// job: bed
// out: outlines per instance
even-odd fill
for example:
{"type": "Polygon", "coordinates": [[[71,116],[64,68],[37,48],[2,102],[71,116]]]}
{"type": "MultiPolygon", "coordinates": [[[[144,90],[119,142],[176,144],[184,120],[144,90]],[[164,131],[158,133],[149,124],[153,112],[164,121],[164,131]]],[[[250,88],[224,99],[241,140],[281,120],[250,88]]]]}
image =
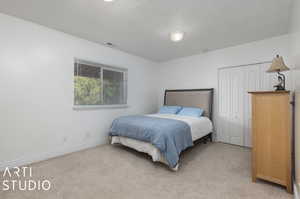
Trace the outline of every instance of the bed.
{"type": "MultiPolygon", "coordinates": [[[[113,122],[110,134],[111,138],[111,144],[119,144],[136,150],[137,151],[145,153],[151,156],[154,162],[161,162],[169,166],[172,170],[177,171],[179,167],[179,159],[180,153],[188,147],[192,147],[195,142],[199,140],[204,140],[205,142],[208,140],[212,141],[213,124],[212,120],[213,114],[213,89],[185,89],[183,90],[166,90],[164,97],[164,105],[169,106],[197,107],[204,110],[202,117],[198,118],[172,114],[152,114],[140,116],[128,116],[118,118],[113,122]],[[177,148],[173,149],[175,147],[168,149],[176,152],[170,155],[165,153],[161,146],[168,147],[172,145],[164,140],[157,143],[152,141],[159,138],[154,138],[149,135],[149,131],[153,129],[159,132],[152,132],[155,135],[169,131],[171,135],[177,134],[176,136],[169,139],[173,141],[177,139],[179,141],[174,143],[177,148]],[[132,132],[136,129],[135,136],[128,136],[121,133],[111,133],[118,130],[113,130],[114,124],[115,123],[119,125],[118,131],[123,132],[127,130],[132,132]],[[136,135],[145,134],[148,139],[136,137],[136,135]],[[185,130],[190,130],[190,139],[186,134],[185,130]],[[183,134],[186,137],[182,137],[183,134]],[[178,149],[178,146],[182,147],[178,149]]],[[[163,136],[156,136],[160,138],[163,136]]]]}

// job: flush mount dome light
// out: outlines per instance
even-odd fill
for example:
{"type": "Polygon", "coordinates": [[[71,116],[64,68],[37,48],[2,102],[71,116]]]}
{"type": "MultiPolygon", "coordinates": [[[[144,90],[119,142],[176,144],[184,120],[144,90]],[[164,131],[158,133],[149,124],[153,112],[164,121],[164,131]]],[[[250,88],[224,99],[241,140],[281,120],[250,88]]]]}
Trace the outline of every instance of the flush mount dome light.
{"type": "Polygon", "coordinates": [[[109,42],[103,42],[104,45],[112,48],[116,46],[112,43],[110,42],[109,42]]]}
{"type": "Polygon", "coordinates": [[[172,32],[170,35],[170,39],[174,42],[178,42],[182,40],[184,36],[184,32],[180,31],[174,31],[176,32],[172,32]]]}

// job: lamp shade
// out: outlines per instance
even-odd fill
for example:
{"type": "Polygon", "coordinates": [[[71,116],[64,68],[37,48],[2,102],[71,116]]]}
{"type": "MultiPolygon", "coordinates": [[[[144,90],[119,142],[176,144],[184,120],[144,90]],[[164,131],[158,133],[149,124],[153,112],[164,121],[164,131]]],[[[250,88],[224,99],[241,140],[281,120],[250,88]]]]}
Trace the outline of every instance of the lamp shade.
{"type": "Polygon", "coordinates": [[[267,72],[277,72],[286,71],[290,70],[285,64],[283,60],[282,56],[277,55],[273,60],[271,65],[269,69],[268,68],[267,72]]]}

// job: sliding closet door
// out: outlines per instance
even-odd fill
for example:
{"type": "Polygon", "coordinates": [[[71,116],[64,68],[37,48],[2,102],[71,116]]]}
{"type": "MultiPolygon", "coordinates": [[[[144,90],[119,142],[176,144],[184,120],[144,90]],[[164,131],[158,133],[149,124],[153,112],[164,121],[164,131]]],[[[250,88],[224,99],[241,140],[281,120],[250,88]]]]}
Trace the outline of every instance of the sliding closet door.
{"type": "Polygon", "coordinates": [[[243,139],[244,141],[243,132],[243,120],[243,111],[244,113],[243,107],[244,103],[243,98],[243,83],[244,85],[243,76],[243,71],[237,68],[233,68],[230,73],[231,75],[231,82],[230,95],[231,93],[230,100],[231,105],[230,108],[230,125],[231,123],[229,130],[230,134],[229,135],[229,143],[231,143],[237,145],[243,145],[243,139]]]}
{"type": "Polygon", "coordinates": [[[243,107],[244,103],[243,98],[243,71],[236,68],[231,68],[233,69],[221,70],[219,72],[219,97],[219,112],[219,116],[218,125],[219,123],[218,132],[218,140],[220,141],[237,145],[243,145],[244,141],[243,133],[241,133],[243,130],[243,107]]]}
{"type": "MultiPolygon", "coordinates": [[[[252,141],[251,132],[251,100],[248,91],[253,91],[274,90],[274,86],[277,82],[277,76],[273,73],[266,73],[266,72],[270,66],[270,62],[265,64],[261,64],[238,67],[219,69],[219,88],[218,93],[219,109],[218,128],[217,137],[219,141],[232,144],[250,147],[252,146],[251,139],[252,141]]],[[[293,87],[291,74],[287,72],[285,74],[287,78],[287,89],[291,89],[293,87]]]]}
{"type": "Polygon", "coordinates": [[[259,64],[257,65],[253,65],[231,68],[227,68],[219,70],[219,104],[218,137],[219,141],[236,145],[251,147],[251,108],[250,96],[247,91],[270,90],[273,84],[273,80],[274,75],[265,72],[270,64],[259,64]]]}
{"type": "Polygon", "coordinates": [[[260,90],[261,86],[261,81],[260,83],[261,75],[261,65],[253,65],[249,66],[246,66],[240,69],[241,70],[243,71],[244,83],[243,95],[244,107],[243,106],[244,111],[243,130],[243,134],[244,138],[242,146],[252,147],[250,146],[252,146],[251,125],[252,118],[251,117],[252,115],[251,110],[251,96],[247,93],[250,91],[256,91],[260,90]]]}
{"type": "Polygon", "coordinates": [[[219,100],[218,98],[219,104],[218,125],[217,140],[222,142],[229,143],[230,141],[230,116],[229,112],[231,104],[230,99],[231,96],[230,91],[231,84],[230,83],[231,74],[230,76],[230,70],[219,70],[219,81],[218,92],[219,100]]]}

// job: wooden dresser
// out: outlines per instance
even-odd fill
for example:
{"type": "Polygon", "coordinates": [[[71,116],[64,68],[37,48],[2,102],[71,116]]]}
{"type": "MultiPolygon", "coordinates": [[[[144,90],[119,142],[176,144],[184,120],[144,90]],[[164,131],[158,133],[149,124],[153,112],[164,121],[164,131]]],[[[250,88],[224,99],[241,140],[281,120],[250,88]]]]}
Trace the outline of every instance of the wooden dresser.
{"type": "Polygon", "coordinates": [[[291,121],[292,113],[292,109],[290,104],[291,96],[289,91],[281,91],[277,92],[273,91],[267,91],[263,92],[249,92],[252,96],[252,174],[252,179],[254,183],[258,178],[285,186],[288,192],[292,193],[291,163],[292,165],[291,156],[291,135],[292,125],[291,121]]]}

